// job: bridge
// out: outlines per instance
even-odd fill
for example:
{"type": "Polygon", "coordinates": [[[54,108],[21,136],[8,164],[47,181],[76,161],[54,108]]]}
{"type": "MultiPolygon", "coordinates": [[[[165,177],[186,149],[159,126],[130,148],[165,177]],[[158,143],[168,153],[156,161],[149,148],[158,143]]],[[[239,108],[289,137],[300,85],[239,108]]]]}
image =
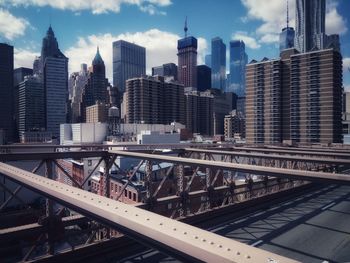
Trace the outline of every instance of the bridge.
{"type": "MultiPolygon", "coordinates": [[[[1,246],[15,237],[25,239],[33,235],[38,237],[22,259],[31,260],[35,257],[33,251],[41,244],[47,242],[48,253],[38,258],[49,260],[63,255],[57,247],[57,241],[54,237],[54,228],[59,226],[62,231],[75,225],[87,224],[91,227],[84,230],[89,234],[87,239],[77,250],[73,245],[69,255],[79,254],[78,250],[89,247],[97,230],[102,230],[107,240],[94,244],[103,250],[103,244],[112,244],[118,247],[114,239],[110,239],[112,231],[117,231],[136,241],[127,240],[123,237],[119,238],[126,244],[140,243],[186,262],[190,261],[251,262],[298,262],[293,259],[235,241],[190,225],[183,222],[193,224],[213,218],[229,209],[247,204],[258,204],[271,198],[282,197],[305,190],[316,184],[349,185],[350,178],[346,172],[339,173],[349,168],[349,154],[335,150],[332,155],[331,151],[316,149],[293,150],[291,155],[281,149],[271,149],[283,152],[267,154],[264,147],[260,154],[257,147],[254,153],[247,153],[250,149],[236,151],[235,149],[225,150],[216,147],[208,149],[174,147],[173,155],[156,153],[156,145],[140,151],[132,151],[114,150],[109,147],[100,149],[96,146],[87,149],[82,146],[65,147],[65,151],[56,151],[64,149],[56,146],[44,150],[40,148],[38,152],[18,152],[20,149],[6,148],[0,156],[0,174],[18,184],[14,191],[1,182],[0,187],[12,195],[0,206],[0,213],[14,199],[18,198],[18,193],[24,187],[39,193],[47,198],[45,222],[0,229],[0,242],[1,246]],[[110,198],[110,181],[112,176],[109,172],[117,157],[139,159],[139,164],[129,176],[122,190],[124,192],[141,166],[145,164],[145,197],[142,204],[128,205],[110,198]],[[69,158],[76,159],[98,157],[99,161],[83,182],[78,182],[59,164],[58,160],[69,158]],[[98,195],[81,190],[101,163],[106,167],[102,175],[104,183],[104,196],[98,195]],[[155,186],[152,181],[152,166],[162,162],[172,163],[165,175],[155,186]],[[32,172],[25,171],[4,162],[35,159],[39,163],[32,172]],[[176,194],[163,197],[158,196],[171,174],[175,174],[176,194]],[[61,215],[57,216],[54,210],[54,201],[81,214],[67,217],[61,215]],[[261,179],[242,184],[236,184],[234,178],[237,173],[260,176],[261,179]],[[73,187],[54,180],[54,166],[72,180],[73,187]],[[203,175],[203,189],[192,189],[192,183],[200,171],[203,175]],[[34,174],[44,165],[47,178],[34,174]],[[161,216],[170,203],[172,207],[172,213],[161,216]],[[267,160],[281,163],[285,162],[290,165],[269,165],[267,160]],[[185,167],[192,167],[193,174],[185,175],[185,167]],[[264,161],[252,162],[252,158],[259,158],[264,161]],[[194,202],[198,200],[202,203],[198,207],[194,202]],[[145,152],[152,148],[154,153],[145,152]],[[333,169],[319,169],[320,166],[333,169]],[[219,177],[223,183],[218,185],[219,177]],[[245,157],[250,161],[242,161],[245,157]]],[[[120,174],[126,174],[125,170],[119,169],[120,174]]]]}

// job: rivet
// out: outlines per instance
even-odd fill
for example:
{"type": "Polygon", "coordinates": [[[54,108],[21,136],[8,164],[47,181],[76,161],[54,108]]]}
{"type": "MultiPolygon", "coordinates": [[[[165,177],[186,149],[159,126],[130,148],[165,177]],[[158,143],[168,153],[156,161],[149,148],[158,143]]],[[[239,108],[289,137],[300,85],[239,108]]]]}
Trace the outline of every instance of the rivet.
{"type": "Polygon", "coordinates": [[[240,254],[239,250],[236,254],[239,255],[240,255],[240,254]]]}
{"type": "Polygon", "coordinates": [[[187,232],[185,231],[182,233],[185,235],[187,235],[187,232]]]}
{"type": "Polygon", "coordinates": [[[248,259],[252,258],[248,255],[245,257],[248,259]]]}

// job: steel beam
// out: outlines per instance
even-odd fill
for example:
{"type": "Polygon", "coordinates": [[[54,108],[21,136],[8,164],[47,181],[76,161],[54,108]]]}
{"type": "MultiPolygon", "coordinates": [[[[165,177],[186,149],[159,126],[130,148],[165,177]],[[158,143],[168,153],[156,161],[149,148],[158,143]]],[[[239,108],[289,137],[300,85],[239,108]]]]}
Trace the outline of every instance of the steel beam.
{"type": "Polygon", "coordinates": [[[109,151],[112,153],[121,156],[136,158],[146,160],[162,161],[177,164],[190,165],[194,165],[206,168],[208,167],[218,169],[229,170],[251,174],[258,175],[262,175],[286,178],[299,179],[304,180],[324,182],[340,184],[350,184],[350,176],[345,174],[335,174],[331,173],[321,172],[304,171],[280,168],[275,168],[259,166],[240,164],[230,163],[215,161],[211,161],[177,157],[160,155],[154,154],[149,154],[133,152],[119,151],[109,151]]]}
{"type": "MultiPolygon", "coordinates": [[[[319,158],[300,156],[294,156],[296,155],[291,156],[274,154],[254,153],[249,153],[237,151],[227,151],[215,150],[192,148],[186,148],[183,150],[190,152],[194,152],[208,154],[230,156],[234,156],[252,158],[257,158],[270,159],[288,161],[293,161],[306,162],[323,164],[334,165],[350,165],[350,159],[337,159],[323,158],[319,158]]],[[[350,153],[348,156],[350,157],[350,153]]]]}
{"type": "Polygon", "coordinates": [[[33,160],[52,159],[50,160],[59,159],[66,159],[68,158],[77,159],[95,157],[108,157],[109,155],[107,151],[68,151],[66,152],[38,152],[16,153],[10,153],[0,154],[0,161],[2,162],[26,160],[33,160]]]}
{"type": "Polygon", "coordinates": [[[36,175],[21,169],[2,163],[0,165],[0,173],[9,178],[31,189],[57,201],[64,205],[106,225],[117,229],[132,237],[140,242],[171,255],[176,255],[177,258],[195,261],[216,262],[287,262],[298,262],[293,260],[256,248],[232,240],[200,229],[153,213],[148,211],[101,196],[42,177],[36,175]]]}

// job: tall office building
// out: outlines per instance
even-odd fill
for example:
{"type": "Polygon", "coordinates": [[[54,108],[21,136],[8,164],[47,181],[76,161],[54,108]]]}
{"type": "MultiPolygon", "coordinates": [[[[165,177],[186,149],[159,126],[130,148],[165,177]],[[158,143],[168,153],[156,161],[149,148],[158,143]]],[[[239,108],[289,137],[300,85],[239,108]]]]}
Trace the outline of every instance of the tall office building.
{"type": "Polygon", "coordinates": [[[197,90],[200,91],[205,91],[211,89],[211,68],[205,65],[201,65],[197,66],[197,90]]]}
{"type": "Polygon", "coordinates": [[[289,11],[288,0],[287,1],[287,12],[286,27],[282,29],[282,31],[279,36],[280,52],[281,52],[286,49],[293,48],[294,46],[295,33],[294,28],[290,27],[289,26],[289,11]]]}
{"type": "Polygon", "coordinates": [[[198,45],[196,37],[191,36],[187,36],[187,30],[188,32],[187,23],[187,19],[184,28],[185,34],[185,38],[178,40],[178,46],[177,44],[178,54],[177,52],[178,60],[178,81],[186,87],[197,88],[197,49],[198,45]]]}
{"type": "Polygon", "coordinates": [[[97,48],[97,52],[92,62],[92,67],[91,65],[90,71],[88,75],[88,79],[83,92],[82,96],[81,113],[83,121],[86,120],[86,108],[95,104],[98,102],[99,103],[105,104],[109,102],[108,94],[107,89],[109,85],[108,80],[105,75],[105,65],[103,60],[99,52],[99,48],[97,48]]]}
{"type": "Polygon", "coordinates": [[[161,65],[163,66],[153,67],[152,70],[152,76],[157,76],[155,75],[162,76],[168,78],[172,78],[173,80],[177,80],[177,73],[178,69],[176,64],[172,63],[168,63],[166,64],[161,65]]]}
{"type": "Polygon", "coordinates": [[[36,131],[41,131],[45,130],[46,125],[45,112],[45,95],[43,83],[39,77],[37,75],[33,76],[26,76],[24,80],[18,84],[18,125],[19,135],[23,135],[25,132],[36,131]]]}
{"type": "Polygon", "coordinates": [[[13,129],[14,125],[13,120],[13,100],[14,66],[14,59],[13,46],[4,43],[0,43],[0,130],[3,130],[5,134],[5,141],[9,142],[13,140],[13,129]]]}
{"type": "Polygon", "coordinates": [[[155,77],[145,76],[140,77],[127,80],[126,90],[124,94],[124,100],[126,111],[126,123],[166,124],[170,124],[173,121],[185,124],[184,87],[176,82],[165,82],[163,77],[159,76],[155,77]]]}
{"type": "Polygon", "coordinates": [[[122,40],[113,42],[113,86],[119,88],[124,93],[126,85],[126,80],[137,77],[140,77],[146,73],[146,50],[145,48],[132,43],[127,42],[122,40]]]}
{"type": "Polygon", "coordinates": [[[207,54],[205,57],[205,65],[209,67],[210,69],[212,65],[211,62],[211,54],[207,54]]]}
{"type": "Polygon", "coordinates": [[[342,90],[342,59],[340,53],[332,49],[328,49],[299,54],[296,50],[291,49],[281,52],[281,59],[275,60],[264,59],[260,62],[252,61],[247,67],[247,88],[246,111],[247,143],[280,143],[284,140],[290,140],[295,143],[305,144],[318,143],[340,143],[342,139],[341,106],[342,90]]]}
{"type": "Polygon", "coordinates": [[[212,84],[212,88],[218,89],[224,92],[226,87],[225,81],[226,77],[226,46],[223,42],[221,38],[217,37],[212,39],[211,44],[211,58],[212,84]]]}
{"type": "Polygon", "coordinates": [[[59,137],[60,133],[60,124],[65,123],[67,118],[66,111],[68,96],[68,59],[59,49],[57,40],[51,27],[50,26],[45,37],[43,38],[40,63],[42,68],[43,79],[45,94],[45,99],[46,105],[45,109],[46,117],[46,131],[51,132],[54,137],[59,137]]]}
{"type": "Polygon", "coordinates": [[[88,80],[88,76],[87,65],[85,64],[81,64],[81,69],[79,72],[75,72],[71,74],[69,81],[69,85],[71,86],[72,93],[70,99],[71,107],[70,111],[71,113],[70,119],[72,123],[78,123],[82,121],[81,114],[81,110],[82,96],[84,89],[85,86],[88,80]]]}
{"type": "Polygon", "coordinates": [[[234,40],[230,42],[230,73],[229,84],[227,90],[229,92],[233,92],[239,97],[245,97],[245,73],[246,65],[248,62],[248,57],[245,51],[245,43],[240,40],[234,40]]]}
{"type": "Polygon", "coordinates": [[[14,85],[15,87],[21,82],[25,80],[23,79],[27,76],[33,75],[33,69],[29,68],[21,67],[20,68],[16,68],[14,71],[14,85]]]}
{"type": "Polygon", "coordinates": [[[314,50],[320,50],[328,48],[333,48],[339,52],[340,48],[339,35],[335,35],[327,36],[325,33],[326,4],[326,0],[296,0],[296,26],[295,45],[296,49],[302,53],[314,50]]]}

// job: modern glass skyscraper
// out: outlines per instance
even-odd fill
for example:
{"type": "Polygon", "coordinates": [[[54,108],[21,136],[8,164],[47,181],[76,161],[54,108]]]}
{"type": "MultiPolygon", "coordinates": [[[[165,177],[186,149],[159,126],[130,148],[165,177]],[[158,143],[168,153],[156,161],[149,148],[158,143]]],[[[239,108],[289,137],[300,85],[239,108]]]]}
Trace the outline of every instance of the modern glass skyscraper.
{"type": "Polygon", "coordinates": [[[221,38],[217,37],[212,39],[211,44],[211,54],[212,84],[212,88],[218,89],[222,91],[225,91],[226,68],[226,46],[223,42],[221,38]]]}
{"type": "Polygon", "coordinates": [[[177,45],[178,53],[178,81],[186,87],[190,87],[197,88],[197,49],[198,43],[196,37],[190,36],[182,39],[178,40],[178,47],[177,45]]]}
{"type": "Polygon", "coordinates": [[[207,54],[205,57],[205,65],[209,67],[210,69],[211,67],[211,54],[207,54]]]}
{"type": "Polygon", "coordinates": [[[43,40],[41,55],[41,61],[45,94],[46,108],[46,130],[52,133],[52,136],[59,137],[60,131],[60,124],[66,123],[66,106],[68,99],[68,59],[60,50],[52,28],[50,26],[43,40]]]}
{"type": "Polygon", "coordinates": [[[245,43],[240,40],[234,40],[230,42],[230,75],[229,84],[227,88],[227,92],[233,92],[239,97],[245,97],[245,69],[248,62],[248,57],[245,51],[245,43]]]}
{"type": "Polygon", "coordinates": [[[289,27],[289,11],[288,0],[287,1],[287,10],[286,15],[287,13],[286,20],[286,27],[282,29],[282,31],[279,36],[280,49],[280,53],[281,52],[286,49],[294,47],[295,32],[294,29],[295,28],[289,27]]]}
{"type": "Polygon", "coordinates": [[[140,77],[146,73],[146,49],[141,46],[121,40],[113,42],[113,85],[119,88],[123,93],[125,90],[126,80],[131,78],[140,77]]]}
{"type": "Polygon", "coordinates": [[[3,129],[5,133],[5,141],[12,141],[13,137],[13,91],[14,71],[13,67],[14,63],[14,57],[13,46],[4,43],[0,43],[0,129],[3,129]]]}
{"type": "Polygon", "coordinates": [[[326,0],[296,0],[296,28],[295,47],[302,53],[310,51],[316,48],[320,50],[324,48],[328,41],[327,36],[325,33],[325,22],[326,4],[326,0]]]}

